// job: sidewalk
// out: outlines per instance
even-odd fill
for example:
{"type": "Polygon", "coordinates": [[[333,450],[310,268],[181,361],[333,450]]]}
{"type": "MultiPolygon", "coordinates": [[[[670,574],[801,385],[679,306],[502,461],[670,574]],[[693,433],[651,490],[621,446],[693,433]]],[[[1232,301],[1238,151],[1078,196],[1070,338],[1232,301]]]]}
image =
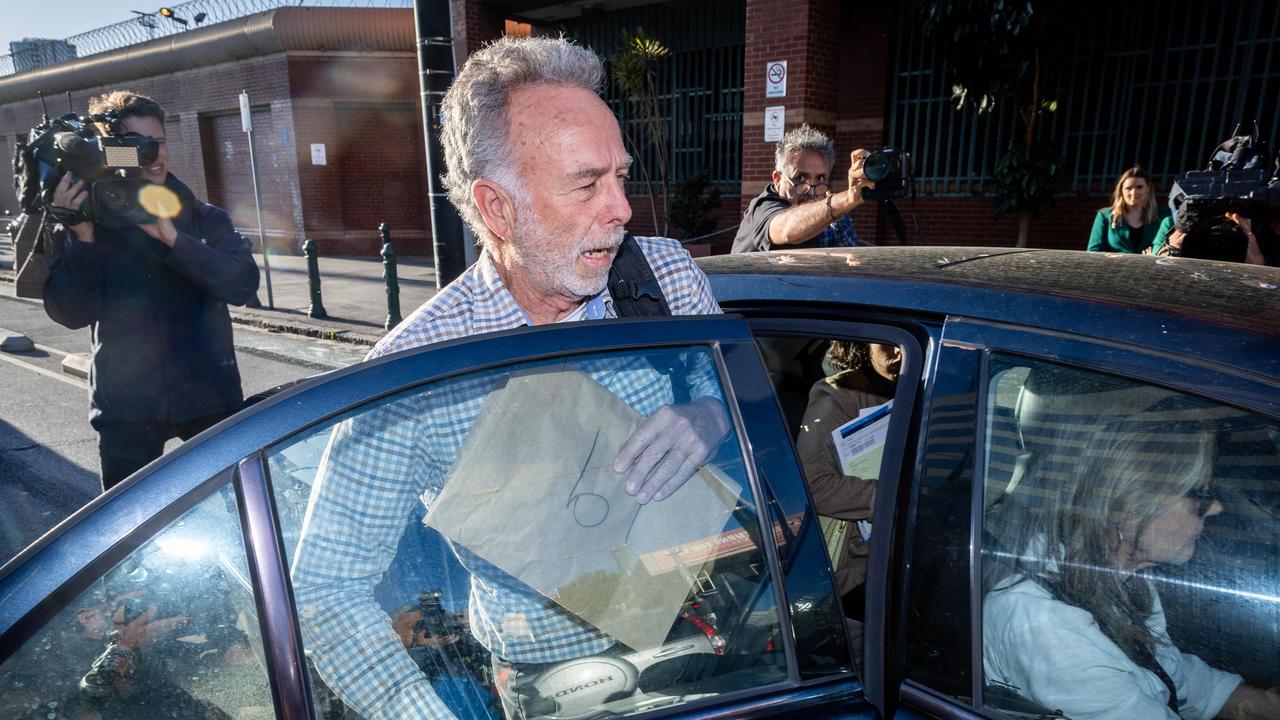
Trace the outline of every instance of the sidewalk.
{"type": "MultiPolygon", "coordinates": [[[[261,254],[255,256],[262,274],[258,295],[262,308],[231,307],[233,321],[277,330],[347,342],[371,345],[385,334],[384,323],[387,317],[387,302],[381,257],[319,257],[322,304],[329,318],[317,319],[308,316],[310,300],[305,257],[273,254],[269,258],[274,309],[269,308],[266,274],[261,254]]],[[[435,293],[435,273],[431,258],[398,258],[397,273],[399,279],[401,316],[407,316],[435,293]]]]}
{"type": "MultiPolygon", "coordinates": [[[[269,306],[265,268],[261,254],[254,254],[262,275],[258,295],[261,308],[230,307],[233,322],[285,332],[371,346],[385,334],[384,325],[387,315],[387,304],[381,257],[319,257],[318,264],[320,273],[322,303],[328,316],[325,320],[308,317],[310,299],[305,257],[274,254],[270,255],[272,293],[274,309],[269,306]]],[[[398,258],[401,315],[405,317],[435,293],[435,274],[431,257],[398,258]]],[[[14,255],[12,243],[6,234],[0,234],[0,292],[11,295],[14,272],[14,255]]]]}

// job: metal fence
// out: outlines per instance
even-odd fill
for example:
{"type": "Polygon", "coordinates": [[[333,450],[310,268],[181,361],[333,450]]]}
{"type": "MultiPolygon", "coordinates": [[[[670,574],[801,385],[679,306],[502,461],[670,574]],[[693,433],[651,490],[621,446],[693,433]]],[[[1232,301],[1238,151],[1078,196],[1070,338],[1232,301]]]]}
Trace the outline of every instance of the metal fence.
{"type": "MultiPolygon", "coordinates": [[[[1146,166],[1164,189],[1178,173],[1205,166],[1213,149],[1241,122],[1259,121],[1262,133],[1274,149],[1280,130],[1280,3],[1247,2],[1218,4],[1187,0],[1145,1],[1126,7],[1121,20],[1114,4],[1093,0],[1077,4],[1043,52],[1060,58],[1060,72],[1045,78],[1048,97],[1058,100],[1058,111],[1042,114],[1041,138],[1056,145],[1066,158],[1073,188],[1085,192],[1109,192],[1118,174],[1136,162],[1146,166]]],[[[893,33],[896,40],[888,122],[890,143],[912,150],[924,191],[935,193],[967,193],[979,190],[1000,156],[1023,126],[1008,100],[998,101],[996,110],[980,118],[971,108],[956,111],[935,50],[921,38],[911,3],[905,3],[893,33]]]]}
{"type": "MultiPolygon", "coordinates": [[[[671,181],[675,183],[705,174],[724,195],[736,195],[740,193],[743,90],[743,67],[745,48],[745,4],[738,0],[709,0],[701,2],[675,3],[610,12],[565,23],[564,30],[577,40],[607,59],[620,48],[623,32],[642,27],[647,35],[658,40],[672,51],[658,80],[659,110],[666,130],[671,181]]],[[[617,116],[624,131],[642,145],[635,161],[644,163],[656,180],[657,152],[647,141],[642,122],[618,85],[610,79],[604,97],[617,116]]],[[[629,190],[638,194],[645,191],[637,171],[629,190]]]]}
{"type": "Polygon", "coordinates": [[[285,6],[334,7],[411,8],[414,0],[191,0],[171,7],[175,16],[186,21],[185,25],[178,21],[155,13],[137,14],[130,19],[60,40],[30,46],[18,52],[0,56],[0,76],[10,75],[56,61],[89,56],[172,35],[199,27],[285,6]]]}

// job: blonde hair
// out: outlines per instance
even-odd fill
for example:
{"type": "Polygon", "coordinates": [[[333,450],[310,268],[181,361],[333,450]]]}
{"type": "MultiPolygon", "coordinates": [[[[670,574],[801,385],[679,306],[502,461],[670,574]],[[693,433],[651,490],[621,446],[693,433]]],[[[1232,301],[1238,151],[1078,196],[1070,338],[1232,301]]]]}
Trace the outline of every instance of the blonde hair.
{"type": "Polygon", "coordinates": [[[1134,165],[1120,175],[1113,192],[1110,214],[1111,228],[1118,229],[1127,209],[1122,192],[1125,181],[1130,179],[1143,180],[1147,183],[1148,189],[1147,197],[1142,209],[1145,223],[1152,224],[1159,220],[1155,195],[1154,183],[1149,173],[1141,165],[1134,165]]]}

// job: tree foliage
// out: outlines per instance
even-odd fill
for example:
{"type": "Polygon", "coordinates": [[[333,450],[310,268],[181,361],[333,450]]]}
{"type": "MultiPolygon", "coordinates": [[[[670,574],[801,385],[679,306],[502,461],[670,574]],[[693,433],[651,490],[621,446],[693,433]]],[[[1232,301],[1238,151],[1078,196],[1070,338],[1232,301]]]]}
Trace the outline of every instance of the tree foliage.
{"type": "Polygon", "coordinates": [[[657,168],[649,168],[643,159],[640,144],[627,128],[623,128],[624,137],[632,146],[636,161],[650,194],[654,228],[665,236],[667,230],[665,223],[659,226],[657,213],[658,197],[667,198],[669,194],[669,170],[667,134],[663,119],[658,88],[658,74],[670,57],[671,51],[658,40],[647,35],[642,27],[637,27],[633,33],[623,29],[623,43],[610,59],[611,74],[625,94],[636,116],[640,118],[646,143],[653,148],[657,168]]]}

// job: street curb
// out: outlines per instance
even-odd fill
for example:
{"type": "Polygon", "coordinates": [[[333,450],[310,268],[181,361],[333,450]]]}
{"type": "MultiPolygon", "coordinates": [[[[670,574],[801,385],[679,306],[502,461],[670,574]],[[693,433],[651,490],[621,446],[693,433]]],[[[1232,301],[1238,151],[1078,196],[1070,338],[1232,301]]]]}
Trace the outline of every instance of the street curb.
{"type": "Polygon", "coordinates": [[[65,356],[61,364],[61,368],[64,373],[87,380],[92,360],[90,353],[73,353],[65,356]]]}
{"type": "Polygon", "coordinates": [[[34,349],[34,344],[29,337],[24,334],[2,328],[0,328],[0,351],[7,352],[22,352],[34,349]]]}
{"type": "Polygon", "coordinates": [[[348,330],[337,330],[325,327],[275,321],[257,315],[241,314],[232,312],[231,317],[232,322],[238,324],[274,332],[280,332],[344,343],[373,347],[381,337],[371,337],[348,330]]]}

